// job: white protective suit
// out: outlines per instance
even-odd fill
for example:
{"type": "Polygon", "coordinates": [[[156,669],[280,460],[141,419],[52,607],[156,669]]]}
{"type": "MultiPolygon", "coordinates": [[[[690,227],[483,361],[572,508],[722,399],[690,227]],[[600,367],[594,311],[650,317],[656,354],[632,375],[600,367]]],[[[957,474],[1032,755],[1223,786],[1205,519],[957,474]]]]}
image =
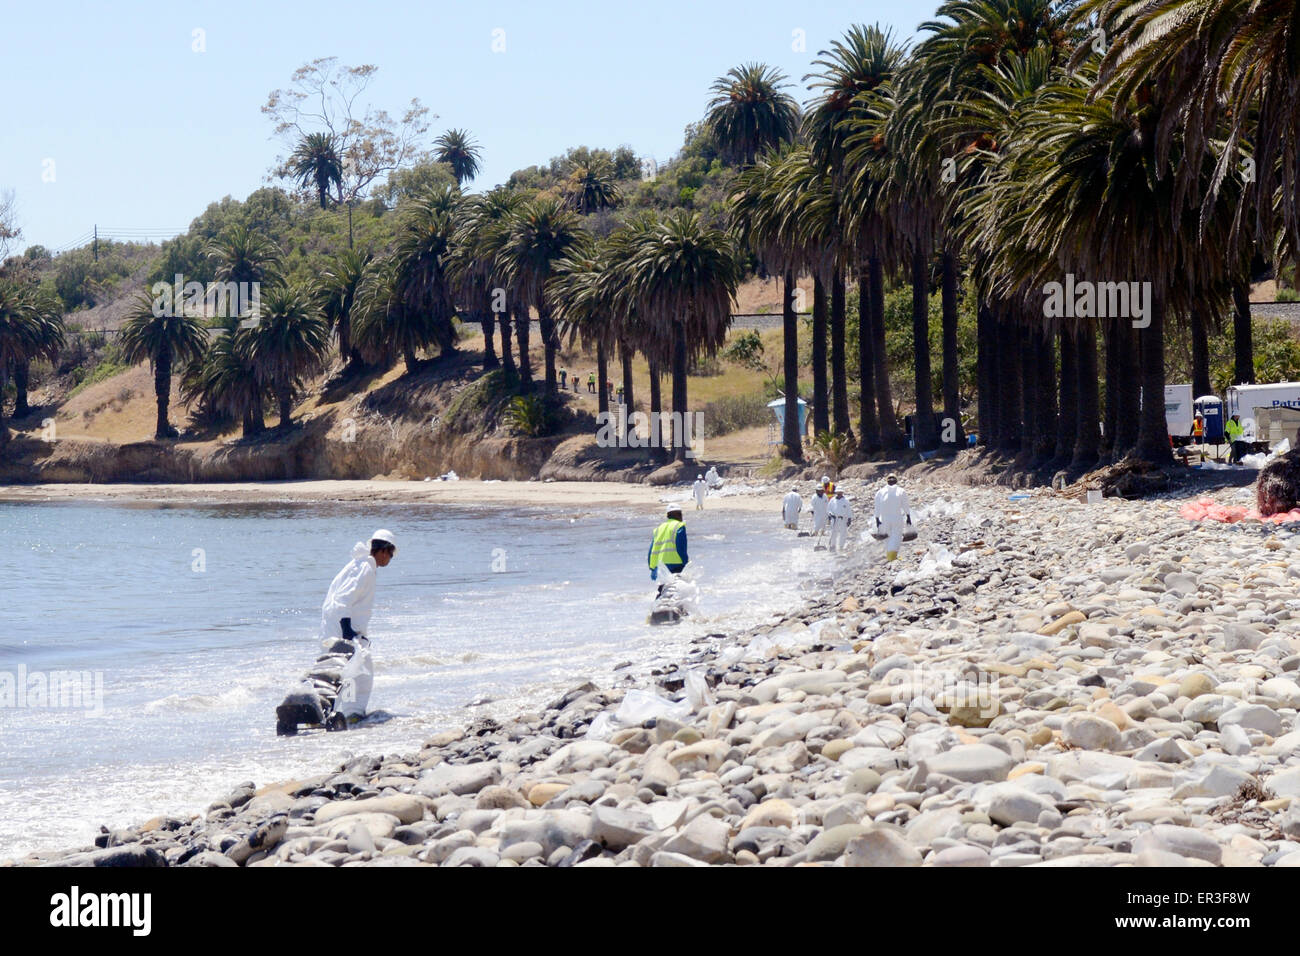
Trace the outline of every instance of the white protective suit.
{"type": "Polygon", "coordinates": [[[717,488],[722,486],[722,481],[715,467],[711,466],[705,476],[706,482],[710,488],[717,488]]]}
{"type": "Polygon", "coordinates": [[[830,536],[829,547],[831,551],[841,550],[847,547],[849,524],[852,518],[852,511],[850,503],[847,498],[837,498],[830,499],[828,507],[830,522],[830,536]]]}
{"type": "MultiPolygon", "coordinates": [[[[359,542],[353,547],[352,560],[333,578],[322,609],[321,639],[323,648],[342,636],[341,619],[350,618],[353,631],[363,636],[367,630],[374,603],[377,566],[365,543],[359,542]]],[[[373,684],[373,663],[367,639],[356,641],[356,649],[342,671],[342,681],[334,709],[350,719],[364,716],[373,684]]]]}
{"type": "Polygon", "coordinates": [[[886,534],[885,549],[887,553],[891,552],[896,553],[899,549],[907,523],[911,517],[909,497],[898,484],[884,486],[875,495],[875,516],[880,530],[886,534]]]}
{"type": "Polygon", "coordinates": [[[703,510],[704,502],[707,492],[707,485],[703,479],[697,477],[692,489],[693,494],[697,503],[697,510],[703,510]]]}
{"type": "Polygon", "coordinates": [[[787,528],[797,528],[798,520],[802,507],[802,499],[796,490],[792,490],[783,498],[783,522],[787,528]]]}
{"type": "Polygon", "coordinates": [[[830,500],[826,496],[820,488],[811,498],[811,508],[813,520],[812,534],[817,535],[826,530],[829,514],[830,500]]]}

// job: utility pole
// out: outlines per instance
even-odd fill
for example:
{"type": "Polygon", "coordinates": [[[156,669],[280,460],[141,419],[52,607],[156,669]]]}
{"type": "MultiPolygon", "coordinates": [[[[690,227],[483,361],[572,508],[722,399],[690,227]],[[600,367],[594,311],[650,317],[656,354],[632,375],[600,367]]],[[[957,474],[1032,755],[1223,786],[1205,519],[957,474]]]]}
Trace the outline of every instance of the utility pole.
{"type": "Polygon", "coordinates": [[[98,262],[97,251],[98,238],[97,233],[97,223],[94,227],[94,236],[92,248],[94,261],[98,262]]]}

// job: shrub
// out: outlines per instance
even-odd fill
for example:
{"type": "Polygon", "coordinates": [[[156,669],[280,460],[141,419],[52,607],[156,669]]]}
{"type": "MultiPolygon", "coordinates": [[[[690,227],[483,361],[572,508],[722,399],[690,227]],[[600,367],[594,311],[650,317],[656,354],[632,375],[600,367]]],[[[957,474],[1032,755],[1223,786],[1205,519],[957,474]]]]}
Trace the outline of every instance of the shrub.
{"type": "Polygon", "coordinates": [[[765,425],[772,420],[772,412],[767,408],[765,396],[759,394],[725,396],[708,404],[701,410],[704,417],[704,426],[708,435],[715,437],[727,434],[747,428],[765,425]]]}
{"type": "Polygon", "coordinates": [[[727,360],[743,367],[758,371],[764,371],[764,347],[761,337],[756,330],[746,330],[736,337],[724,350],[723,355],[727,360]]]}
{"type": "Polygon", "coordinates": [[[544,399],[537,395],[513,397],[505,410],[504,420],[516,433],[529,437],[539,437],[549,434],[552,430],[554,417],[550,407],[544,399]]]}

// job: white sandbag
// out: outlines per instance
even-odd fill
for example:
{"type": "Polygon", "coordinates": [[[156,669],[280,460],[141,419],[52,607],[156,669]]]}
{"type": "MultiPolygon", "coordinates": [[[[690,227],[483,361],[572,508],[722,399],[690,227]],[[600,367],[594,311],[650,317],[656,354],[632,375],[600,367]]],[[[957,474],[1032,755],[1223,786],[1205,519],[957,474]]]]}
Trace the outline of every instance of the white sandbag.
{"type": "Polygon", "coordinates": [[[340,687],[334,710],[349,718],[359,718],[365,715],[373,685],[374,667],[368,641],[360,639],[356,650],[342,671],[340,687]]]}

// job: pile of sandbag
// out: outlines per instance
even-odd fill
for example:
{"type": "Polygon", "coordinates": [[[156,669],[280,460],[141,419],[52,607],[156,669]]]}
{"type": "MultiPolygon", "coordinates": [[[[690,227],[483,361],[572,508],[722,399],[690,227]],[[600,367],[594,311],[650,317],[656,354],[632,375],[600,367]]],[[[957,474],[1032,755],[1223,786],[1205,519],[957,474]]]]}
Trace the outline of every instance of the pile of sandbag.
{"type": "Polygon", "coordinates": [[[1193,521],[1211,521],[1223,523],[1236,523],[1242,521],[1259,521],[1277,524],[1300,521],[1300,507],[1264,516],[1256,509],[1249,509],[1238,506],[1223,505],[1210,499],[1201,499],[1185,502],[1179,509],[1180,516],[1193,521]]]}
{"type": "Polygon", "coordinates": [[[346,729],[348,719],[363,717],[373,679],[373,667],[368,640],[360,637],[355,641],[338,638],[327,638],[322,641],[322,654],[302,679],[286,696],[277,708],[277,736],[296,735],[299,725],[316,726],[324,725],[329,731],[346,729]]]}

